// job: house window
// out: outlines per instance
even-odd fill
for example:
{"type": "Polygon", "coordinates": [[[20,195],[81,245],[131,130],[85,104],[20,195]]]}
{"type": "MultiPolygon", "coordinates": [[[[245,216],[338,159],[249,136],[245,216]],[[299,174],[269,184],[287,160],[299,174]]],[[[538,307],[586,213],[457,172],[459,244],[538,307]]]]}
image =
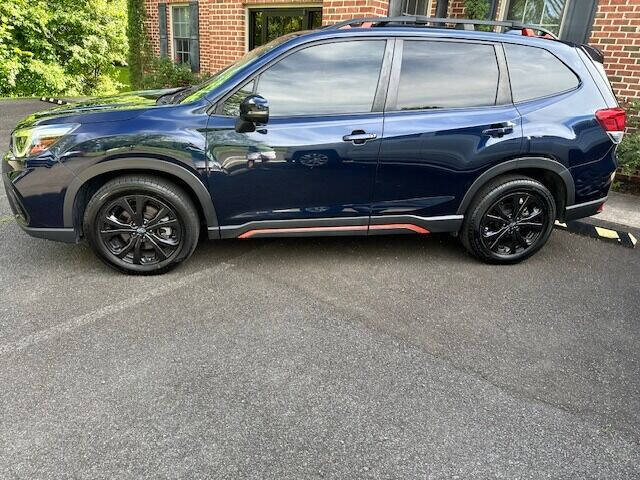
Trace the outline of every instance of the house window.
{"type": "Polygon", "coordinates": [[[430,1],[426,0],[403,0],[402,13],[404,15],[419,15],[428,16],[429,14],[430,1]]]}
{"type": "Polygon", "coordinates": [[[507,19],[521,22],[541,27],[551,31],[557,35],[559,35],[561,25],[564,11],[567,0],[512,0],[509,4],[507,15],[507,19]]]}
{"type": "Polygon", "coordinates": [[[322,23],[322,7],[316,8],[293,9],[285,8],[259,9],[251,9],[249,12],[250,17],[249,28],[249,50],[255,48],[283,35],[302,30],[314,29],[320,27],[322,23]]]}
{"type": "Polygon", "coordinates": [[[191,64],[190,51],[191,45],[189,15],[189,6],[172,6],[172,22],[173,44],[174,58],[176,62],[191,64]]]}

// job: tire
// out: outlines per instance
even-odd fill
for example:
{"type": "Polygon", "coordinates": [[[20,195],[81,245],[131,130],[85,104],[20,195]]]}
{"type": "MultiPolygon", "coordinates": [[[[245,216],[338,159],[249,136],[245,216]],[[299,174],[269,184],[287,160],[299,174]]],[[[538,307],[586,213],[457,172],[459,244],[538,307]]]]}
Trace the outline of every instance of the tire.
{"type": "Polygon", "coordinates": [[[467,211],[461,232],[461,241],[469,252],[484,262],[510,264],[519,262],[531,256],[544,246],[551,234],[556,216],[556,207],[554,197],[546,187],[535,179],[521,175],[505,175],[491,181],[477,193],[467,211]]]}
{"type": "Polygon", "coordinates": [[[83,221],[84,236],[97,256],[109,266],[123,273],[139,275],[161,274],[168,271],[191,256],[197,244],[200,228],[198,213],[188,194],[178,186],[162,178],[149,175],[127,175],[110,180],[93,195],[86,208],[83,221]]]}

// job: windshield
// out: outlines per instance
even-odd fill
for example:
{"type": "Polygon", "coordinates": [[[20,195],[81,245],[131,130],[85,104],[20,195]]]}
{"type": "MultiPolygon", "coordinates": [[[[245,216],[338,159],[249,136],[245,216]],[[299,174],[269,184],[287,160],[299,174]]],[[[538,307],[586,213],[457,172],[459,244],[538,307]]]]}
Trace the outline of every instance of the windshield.
{"type": "Polygon", "coordinates": [[[191,87],[188,90],[189,95],[185,96],[179,103],[189,103],[200,99],[208,93],[221,85],[238,71],[248,65],[256,61],[262,56],[271,50],[294,37],[298,36],[305,32],[296,32],[278,38],[266,44],[252,50],[248,52],[242,57],[234,63],[223,69],[197,86],[191,87]]]}

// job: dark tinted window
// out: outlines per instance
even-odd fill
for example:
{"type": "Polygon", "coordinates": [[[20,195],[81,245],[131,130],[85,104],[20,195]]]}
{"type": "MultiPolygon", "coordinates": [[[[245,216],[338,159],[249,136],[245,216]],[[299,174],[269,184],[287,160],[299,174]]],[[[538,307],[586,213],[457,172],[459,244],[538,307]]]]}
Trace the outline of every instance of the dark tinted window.
{"type": "Polygon", "coordinates": [[[405,41],[404,45],[398,95],[397,108],[401,110],[484,106],[494,105],[496,101],[499,72],[494,47],[489,45],[465,43],[421,41],[405,41]]]}
{"type": "Polygon", "coordinates": [[[513,98],[514,102],[518,102],[551,95],[572,89],[578,86],[579,82],[575,74],[550,52],[540,48],[509,44],[504,44],[507,58],[513,98]]]}
{"type": "Polygon", "coordinates": [[[312,46],[289,55],[262,74],[258,84],[258,93],[267,99],[270,105],[270,114],[275,116],[290,115],[304,115],[342,113],[358,113],[371,111],[376,90],[385,47],[385,41],[361,41],[341,42],[312,46]]]}

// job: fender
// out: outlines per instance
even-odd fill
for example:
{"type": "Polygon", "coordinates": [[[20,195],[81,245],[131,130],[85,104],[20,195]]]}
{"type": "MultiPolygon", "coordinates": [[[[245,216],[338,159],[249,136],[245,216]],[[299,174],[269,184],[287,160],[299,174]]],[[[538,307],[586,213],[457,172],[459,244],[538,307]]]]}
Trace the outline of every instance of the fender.
{"type": "Polygon", "coordinates": [[[151,158],[138,158],[121,158],[102,162],[87,168],[79,173],[66,190],[63,209],[63,220],[65,228],[74,228],[73,219],[73,212],[75,200],[78,192],[83,185],[92,178],[105,173],[116,171],[137,170],[157,171],[169,174],[178,178],[186,183],[196,195],[205,217],[209,238],[219,238],[219,230],[217,217],[209,191],[197,176],[185,168],[169,162],[151,158]]]}
{"type": "Polygon", "coordinates": [[[465,194],[456,214],[464,214],[476,193],[490,180],[500,175],[521,169],[531,169],[548,170],[558,175],[564,183],[567,195],[566,202],[567,206],[575,204],[575,188],[573,178],[569,170],[562,164],[554,160],[543,157],[523,157],[501,163],[488,169],[475,180],[465,194]]]}

